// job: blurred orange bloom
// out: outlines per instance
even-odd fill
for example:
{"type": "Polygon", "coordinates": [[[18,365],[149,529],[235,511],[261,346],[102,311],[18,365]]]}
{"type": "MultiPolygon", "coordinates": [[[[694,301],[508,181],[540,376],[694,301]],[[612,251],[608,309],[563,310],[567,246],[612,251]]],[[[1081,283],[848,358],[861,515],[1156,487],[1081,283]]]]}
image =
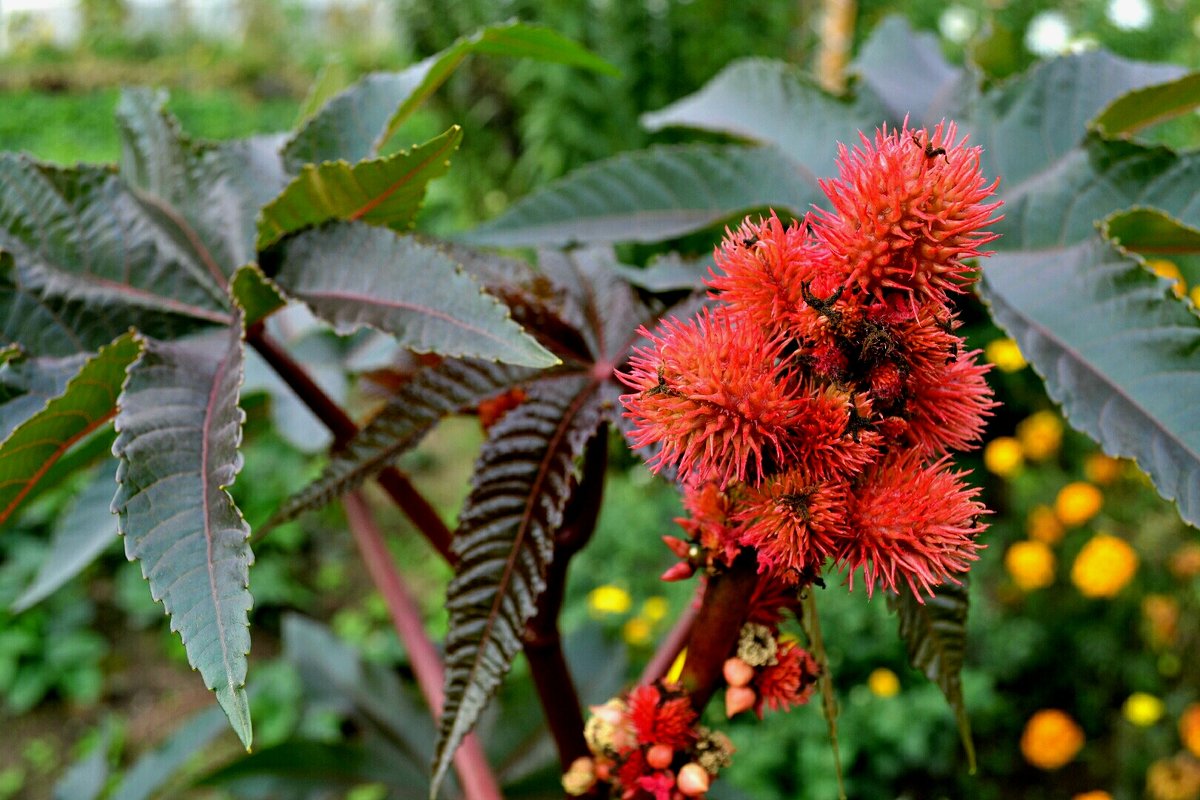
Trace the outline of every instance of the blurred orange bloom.
{"type": "Polygon", "coordinates": [[[1113,597],[1130,582],[1137,570],[1139,561],[1137,554],[1129,544],[1117,537],[1102,533],[1096,535],[1086,543],[1076,558],[1071,571],[1071,580],[1085,597],[1113,597]]]}
{"type": "Polygon", "coordinates": [[[1040,541],[1019,541],[1012,544],[1006,553],[1004,562],[1006,569],[1018,587],[1024,591],[1030,591],[1046,587],[1054,583],[1056,560],[1055,555],[1048,545],[1040,541]]]}
{"type": "Polygon", "coordinates": [[[1022,447],[1025,457],[1033,462],[1043,460],[1057,453],[1061,446],[1063,431],[1063,425],[1060,418],[1054,411],[1035,412],[1017,425],[1016,436],[1022,447]]]}
{"type": "Polygon", "coordinates": [[[1179,722],[1179,731],[1182,744],[1195,756],[1200,758],[1200,703],[1191,703],[1182,713],[1179,722]]]}
{"type": "Polygon", "coordinates": [[[1046,505],[1039,504],[1030,511],[1026,521],[1026,532],[1030,538],[1039,541],[1052,545],[1060,541],[1065,533],[1065,529],[1052,508],[1046,505]]]}
{"type": "Polygon", "coordinates": [[[1098,513],[1103,503],[1103,496],[1099,489],[1093,485],[1085,482],[1072,482],[1063,487],[1059,492],[1055,501],[1055,511],[1060,521],[1067,526],[1078,526],[1084,524],[1098,513]]]}
{"type": "Polygon", "coordinates": [[[1085,739],[1083,731],[1075,721],[1063,711],[1055,709],[1044,709],[1035,713],[1027,722],[1020,741],[1020,748],[1023,755],[1030,764],[1042,770],[1056,770],[1073,760],[1083,746],[1085,739]]]}

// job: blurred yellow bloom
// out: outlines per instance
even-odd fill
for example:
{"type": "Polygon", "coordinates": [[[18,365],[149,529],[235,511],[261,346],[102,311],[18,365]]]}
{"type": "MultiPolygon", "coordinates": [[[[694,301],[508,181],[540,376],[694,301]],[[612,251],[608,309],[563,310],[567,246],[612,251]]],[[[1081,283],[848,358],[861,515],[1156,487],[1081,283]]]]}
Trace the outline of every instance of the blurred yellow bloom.
{"type": "Polygon", "coordinates": [[[1016,435],[1021,444],[1025,457],[1033,461],[1043,460],[1055,454],[1061,446],[1063,433],[1063,423],[1054,411],[1045,410],[1036,412],[1020,422],[1016,429],[1016,435]]]}
{"type": "Polygon", "coordinates": [[[1028,536],[1032,539],[1052,545],[1061,540],[1064,535],[1065,531],[1054,510],[1048,506],[1039,504],[1030,511],[1026,521],[1026,529],[1028,536]]]}
{"type": "Polygon", "coordinates": [[[632,603],[631,597],[625,589],[611,584],[598,587],[590,592],[587,599],[589,609],[596,615],[606,615],[610,614],[617,615],[626,613],[630,610],[632,603]]]}
{"type": "Polygon", "coordinates": [[[1157,275],[1164,278],[1173,281],[1172,289],[1178,297],[1183,297],[1187,290],[1186,283],[1179,268],[1174,262],[1163,259],[1148,259],[1146,263],[1149,268],[1157,275]]]}
{"type": "Polygon", "coordinates": [[[1072,797],[1072,800],[1113,800],[1112,795],[1106,791],[1100,790],[1095,790],[1077,794],[1072,797]]]}
{"type": "Polygon", "coordinates": [[[629,619],[624,625],[622,631],[622,636],[626,643],[635,646],[642,646],[650,642],[653,631],[651,623],[639,616],[629,619]]]}
{"type": "Polygon", "coordinates": [[[686,661],[687,653],[687,649],[685,646],[676,657],[663,680],[669,684],[676,683],[679,681],[686,661]]]}
{"type": "Polygon", "coordinates": [[[1113,458],[1102,453],[1092,453],[1087,456],[1084,463],[1084,473],[1088,480],[1094,483],[1102,485],[1109,485],[1119,478],[1124,465],[1120,459],[1113,458]]]}
{"type": "Polygon", "coordinates": [[[1179,614],[1179,603],[1172,596],[1161,594],[1149,594],[1142,600],[1142,612],[1148,626],[1150,643],[1156,647],[1161,647],[1172,644],[1176,639],[1179,614]]]}
{"type": "Polygon", "coordinates": [[[870,690],[874,695],[884,698],[892,697],[900,692],[900,682],[896,673],[887,668],[881,667],[870,672],[867,683],[870,690]]]}
{"type": "Polygon", "coordinates": [[[1016,342],[1010,338],[1001,338],[992,341],[985,346],[985,359],[996,366],[1000,370],[1004,372],[1015,372],[1024,368],[1027,363],[1016,342]]]}
{"type": "Polygon", "coordinates": [[[1135,692],[1129,696],[1123,705],[1123,713],[1126,719],[1133,724],[1140,727],[1148,727],[1154,725],[1162,716],[1164,712],[1164,703],[1158,698],[1145,692],[1135,692]]]}
{"type": "Polygon", "coordinates": [[[1068,527],[1082,525],[1094,517],[1099,511],[1103,503],[1103,496],[1100,490],[1094,485],[1084,482],[1072,482],[1063,487],[1058,494],[1055,501],[1055,512],[1061,522],[1068,527]]]}
{"type": "Polygon", "coordinates": [[[1189,295],[1192,301],[1195,305],[1200,306],[1200,284],[1192,288],[1189,295]]]}
{"type": "Polygon", "coordinates": [[[1005,555],[1005,568],[1018,587],[1024,591],[1031,591],[1051,585],[1055,578],[1056,558],[1049,546],[1041,541],[1030,540],[1016,542],[1011,545],[1005,555]]]}
{"type": "Polygon", "coordinates": [[[1062,711],[1054,709],[1044,709],[1035,713],[1027,722],[1020,741],[1020,748],[1024,757],[1031,765],[1044,770],[1055,770],[1070,762],[1082,748],[1085,740],[1083,731],[1073,719],[1062,711]]]}
{"type": "Polygon", "coordinates": [[[991,472],[1003,478],[1011,477],[1019,471],[1023,463],[1023,458],[1021,445],[1015,438],[1002,436],[989,441],[984,448],[983,458],[985,467],[991,472]]]}
{"type": "Polygon", "coordinates": [[[669,605],[667,599],[661,596],[652,596],[644,601],[641,610],[640,615],[652,623],[661,621],[665,617],[669,610],[669,605]]]}
{"type": "Polygon", "coordinates": [[[1200,758],[1200,703],[1191,703],[1182,713],[1178,724],[1179,728],[1180,738],[1185,748],[1198,758],[1200,758]]]}
{"type": "Polygon", "coordinates": [[[1151,764],[1146,774],[1146,784],[1147,796],[1153,800],[1196,800],[1200,795],[1200,764],[1185,753],[1178,753],[1174,757],[1161,759],[1151,764]]]}
{"type": "Polygon", "coordinates": [[[1085,597],[1113,597],[1130,582],[1137,570],[1139,559],[1132,547],[1123,540],[1111,535],[1101,533],[1094,536],[1084,546],[1075,559],[1071,574],[1072,581],[1085,597]]]}

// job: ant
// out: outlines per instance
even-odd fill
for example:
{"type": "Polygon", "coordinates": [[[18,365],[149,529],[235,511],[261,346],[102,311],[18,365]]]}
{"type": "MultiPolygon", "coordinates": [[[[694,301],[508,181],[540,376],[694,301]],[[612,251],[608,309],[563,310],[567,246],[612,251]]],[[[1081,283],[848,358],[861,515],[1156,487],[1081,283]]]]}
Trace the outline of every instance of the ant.
{"type": "Polygon", "coordinates": [[[922,144],[916,132],[912,133],[912,141],[919,147],[924,149],[925,156],[929,159],[933,159],[940,155],[949,163],[949,161],[946,149],[942,147],[933,147],[931,143],[922,145],[922,144]]]}

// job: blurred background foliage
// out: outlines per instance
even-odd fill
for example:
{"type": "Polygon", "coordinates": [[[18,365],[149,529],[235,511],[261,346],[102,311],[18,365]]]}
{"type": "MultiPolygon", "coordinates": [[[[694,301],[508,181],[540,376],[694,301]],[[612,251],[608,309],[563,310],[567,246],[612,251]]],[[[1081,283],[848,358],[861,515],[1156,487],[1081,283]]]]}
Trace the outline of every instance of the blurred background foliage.
{"type": "MultiPolygon", "coordinates": [[[[884,603],[845,593],[836,575],[818,598],[841,706],[840,743],[850,797],[1200,799],[1200,540],[1156,494],[1134,465],[1109,459],[1063,423],[1019,353],[974,303],[965,312],[971,344],[984,349],[1002,407],[989,425],[986,446],[970,462],[994,512],[981,561],[972,573],[971,640],[965,684],[979,755],[978,774],[968,775],[951,714],[935,687],[909,669],[884,603]]],[[[44,5],[75,14],[77,35],[64,37],[37,4],[0,2],[0,147],[57,162],[115,161],[118,147],[112,114],[120,84],[149,83],[171,88],[170,107],[192,136],[221,138],[289,128],[301,115],[309,85],[341,86],[368,70],[402,67],[486,23],[513,17],[544,24],[582,42],[622,70],[617,78],[525,61],[473,59],[406,126],[396,141],[406,146],[461,123],[466,140],[448,177],[432,187],[420,226],[433,232],[454,230],[495,215],[527,191],[592,160],[686,134],[644,132],[638,116],[697,89],[731,60],[749,56],[782,59],[820,70],[826,6],[817,0],[736,4],[718,0],[509,0],[296,2],[253,0],[220,3],[87,0],[44,5]]],[[[87,574],[22,614],[6,610],[32,580],[51,531],[82,486],[63,485],[44,495],[0,541],[0,799],[44,797],[81,756],[116,768],[159,746],[184,717],[211,707],[210,697],[187,673],[181,647],[116,542],[87,574]]],[[[350,713],[307,705],[296,661],[287,657],[283,632],[292,611],[322,620],[366,661],[407,678],[407,665],[380,598],[371,592],[335,508],[274,530],[254,542],[255,712],[263,750],[298,734],[325,739],[354,736],[350,713]]],[[[863,0],[845,16],[841,31],[858,44],[885,15],[899,13],[938,38],[949,60],[976,63],[991,81],[1022,70],[1036,58],[1099,45],[1124,56],[1200,67],[1200,0],[1079,0],[1053,5],[1037,0],[863,0]]],[[[626,454],[614,459],[599,531],[573,568],[563,627],[591,639],[587,652],[602,661],[627,652],[631,680],[690,598],[691,587],[657,581],[673,558],[659,540],[680,510],[675,492],[626,454]]],[[[721,790],[763,800],[836,796],[833,757],[821,711],[814,706],[756,724],[741,720],[727,726],[740,752],[721,790]]],[[[278,502],[316,473],[321,459],[280,434],[271,394],[258,390],[247,397],[246,466],[233,490],[252,525],[268,518],[278,502]]],[[[403,463],[452,522],[480,437],[476,419],[451,419],[403,463]]],[[[445,630],[439,603],[449,572],[414,536],[392,537],[436,637],[445,630]]],[[[179,763],[194,777],[235,753],[227,731],[179,763]]],[[[362,354],[318,331],[299,329],[331,365],[362,354]]],[[[349,389],[349,403],[361,413],[377,403],[381,385],[365,379],[349,389]]],[[[264,796],[235,782],[188,796],[264,796]]],[[[378,785],[333,795],[366,800],[388,796],[378,785]]],[[[1195,116],[1181,130],[1181,146],[1200,143],[1195,116]]],[[[406,523],[386,509],[383,518],[399,532],[406,523]]],[[[555,776],[542,768],[543,785],[552,797],[555,776]]],[[[1179,273],[1167,260],[1151,266],[1165,275],[1179,273]]],[[[512,696],[526,692],[518,665],[512,696]]],[[[700,253],[716,239],[692,237],[700,253]]]]}

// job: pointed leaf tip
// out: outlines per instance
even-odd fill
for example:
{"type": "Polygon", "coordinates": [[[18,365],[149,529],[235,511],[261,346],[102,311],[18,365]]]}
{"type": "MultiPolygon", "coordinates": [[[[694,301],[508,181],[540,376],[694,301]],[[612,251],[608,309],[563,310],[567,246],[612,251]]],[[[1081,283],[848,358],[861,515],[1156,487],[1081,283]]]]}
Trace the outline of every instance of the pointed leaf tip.
{"type": "Polygon", "coordinates": [[[248,753],[252,750],[252,724],[247,693],[243,687],[224,686],[215,691],[218,702],[225,713],[234,731],[248,753]]]}

